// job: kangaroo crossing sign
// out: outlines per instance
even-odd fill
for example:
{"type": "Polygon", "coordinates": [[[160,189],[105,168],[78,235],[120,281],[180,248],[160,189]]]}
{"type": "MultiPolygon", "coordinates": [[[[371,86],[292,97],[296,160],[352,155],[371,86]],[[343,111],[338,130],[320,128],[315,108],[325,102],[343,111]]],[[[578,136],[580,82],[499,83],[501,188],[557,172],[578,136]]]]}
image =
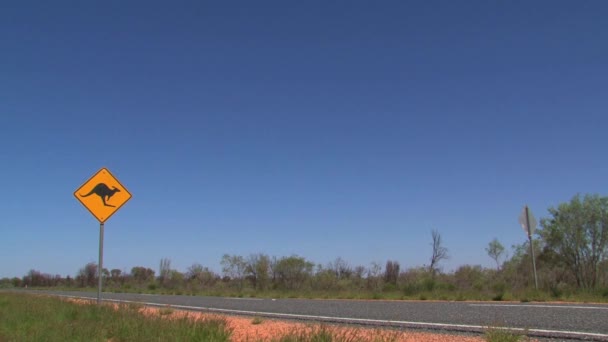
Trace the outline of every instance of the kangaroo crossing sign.
{"type": "Polygon", "coordinates": [[[98,219],[100,223],[104,223],[111,216],[131,198],[131,195],[125,187],[112,175],[108,169],[102,168],[80,187],[74,192],[74,196],[90,211],[92,215],[98,219]]]}

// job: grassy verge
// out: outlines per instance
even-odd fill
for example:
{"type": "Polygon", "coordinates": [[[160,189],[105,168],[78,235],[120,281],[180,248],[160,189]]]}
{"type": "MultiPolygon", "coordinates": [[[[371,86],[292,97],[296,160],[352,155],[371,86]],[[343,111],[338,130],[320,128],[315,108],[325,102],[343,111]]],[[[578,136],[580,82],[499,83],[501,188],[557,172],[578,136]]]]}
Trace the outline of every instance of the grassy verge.
{"type": "Polygon", "coordinates": [[[494,328],[490,328],[485,332],[484,337],[486,341],[491,342],[521,342],[530,341],[530,339],[524,335],[520,334],[504,329],[494,328]]]}
{"type": "Polygon", "coordinates": [[[0,293],[0,341],[154,341],[228,341],[231,333],[223,319],[206,319],[198,322],[187,318],[181,318],[168,320],[160,316],[152,317],[146,317],[139,313],[139,307],[132,305],[120,306],[118,310],[110,306],[84,305],[67,302],[57,298],[9,293],[0,293]]]}
{"type": "Polygon", "coordinates": [[[337,330],[324,325],[317,325],[297,330],[280,337],[270,340],[273,342],[371,342],[393,342],[399,340],[400,333],[393,331],[384,331],[378,330],[366,333],[366,331],[361,329],[349,329],[337,330]]]}

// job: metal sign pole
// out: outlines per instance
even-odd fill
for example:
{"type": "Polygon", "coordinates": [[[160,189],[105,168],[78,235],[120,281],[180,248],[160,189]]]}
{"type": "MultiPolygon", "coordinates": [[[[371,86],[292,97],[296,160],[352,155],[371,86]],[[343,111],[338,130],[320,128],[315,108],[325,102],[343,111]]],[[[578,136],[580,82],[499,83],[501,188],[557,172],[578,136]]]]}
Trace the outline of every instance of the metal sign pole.
{"type": "Polygon", "coordinates": [[[98,283],[97,304],[100,305],[101,303],[101,294],[102,286],[103,254],[103,250],[104,230],[104,222],[100,223],[100,228],[99,249],[99,253],[98,274],[98,283]]]}
{"type": "Polygon", "coordinates": [[[538,283],[536,267],[535,262],[535,257],[532,238],[530,222],[529,217],[529,210],[527,205],[525,208],[526,223],[528,228],[528,234],[530,246],[532,260],[533,268],[535,283],[535,289],[538,290],[538,283]]]}

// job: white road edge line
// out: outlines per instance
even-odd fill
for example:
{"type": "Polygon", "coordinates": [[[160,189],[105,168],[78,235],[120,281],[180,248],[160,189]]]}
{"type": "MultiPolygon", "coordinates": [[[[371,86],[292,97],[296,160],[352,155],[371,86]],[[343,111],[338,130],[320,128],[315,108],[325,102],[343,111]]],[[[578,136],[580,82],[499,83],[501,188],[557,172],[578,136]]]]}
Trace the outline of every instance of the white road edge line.
{"type": "Polygon", "coordinates": [[[550,305],[528,304],[473,304],[469,304],[469,306],[482,307],[516,307],[529,308],[527,307],[536,308],[546,308],[569,309],[578,309],[599,310],[608,310],[608,307],[579,306],[557,305],[550,305]]]}
{"type": "MultiPolygon", "coordinates": [[[[175,308],[189,310],[219,312],[246,315],[263,315],[269,317],[280,317],[330,321],[339,322],[351,323],[355,322],[360,323],[380,323],[384,324],[421,326],[430,328],[447,329],[451,328],[483,330],[489,328],[487,326],[456,324],[436,323],[388,320],[352,318],[324,316],[294,314],[252,311],[225,309],[179,305],[155,303],[112,299],[104,299],[102,301],[122,303],[130,303],[139,304],[147,306],[164,307],[168,306],[175,308]]],[[[537,329],[511,328],[506,327],[493,327],[493,329],[524,332],[530,333],[531,332],[543,334],[551,334],[566,335],[584,337],[593,337],[608,338],[608,334],[584,332],[568,331],[537,329]]],[[[95,300],[95,297],[86,297],[66,295],[56,295],[60,297],[79,299],[95,300]]]]}

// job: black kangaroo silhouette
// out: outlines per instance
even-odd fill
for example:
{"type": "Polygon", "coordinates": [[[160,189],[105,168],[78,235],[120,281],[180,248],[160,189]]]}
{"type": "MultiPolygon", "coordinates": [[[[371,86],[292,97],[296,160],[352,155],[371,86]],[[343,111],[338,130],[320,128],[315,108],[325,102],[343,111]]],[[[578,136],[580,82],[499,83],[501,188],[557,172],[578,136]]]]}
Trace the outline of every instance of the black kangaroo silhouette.
{"type": "Polygon", "coordinates": [[[106,201],[110,201],[109,200],[116,192],[120,192],[120,190],[115,187],[110,188],[104,183],[99,183],[88,193],[86,195],[78,194],[82,197],[86,197],[91,195],[94,194],[98,195],[101,199],[105,207],[106,206],[111,207],[116,207],[113,205],[107,204],[106,201]]]}

